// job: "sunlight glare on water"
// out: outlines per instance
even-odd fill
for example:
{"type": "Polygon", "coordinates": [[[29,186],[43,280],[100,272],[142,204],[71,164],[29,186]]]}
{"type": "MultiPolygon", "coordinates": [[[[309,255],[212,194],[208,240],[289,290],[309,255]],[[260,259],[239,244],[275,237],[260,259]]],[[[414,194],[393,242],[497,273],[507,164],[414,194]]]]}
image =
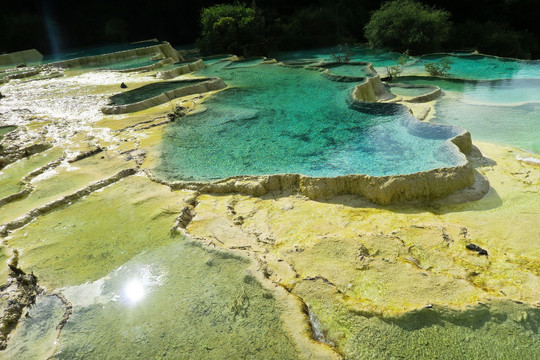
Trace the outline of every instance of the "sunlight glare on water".
{"type": "Polygon", "coordinates": [[[124,294],[127,298],[128,302],[132,305],[134,305],[144,298],[146,294],[145,289],[142,283],[137,279],[133,279],[126,284],[124,290],[124,294]]]}

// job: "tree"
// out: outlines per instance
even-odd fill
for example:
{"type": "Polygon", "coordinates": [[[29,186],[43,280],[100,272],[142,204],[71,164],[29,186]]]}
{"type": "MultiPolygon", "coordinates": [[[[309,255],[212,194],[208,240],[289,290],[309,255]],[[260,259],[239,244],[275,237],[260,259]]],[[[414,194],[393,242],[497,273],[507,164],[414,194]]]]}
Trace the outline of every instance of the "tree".
{"type": "Polygon", "coordinates": [[[390,66],[386,68],[387,73],[387,77],[391,80],[396,77],[400,76],[402,72],[404,67],[409,59],[409,53],[407,49],[396,61],[397,65],[390,66]]]}
{"type": "Polygon", "coordinates": [[[255,9],[246,6],[242,4],[237,3],[233,5],[225,4],[212,6],[208,8],[203,9],[201,13],[201,37],[196,41],[201,53],[206,54],[229,53],[246,56],[253,55],[260,55],[265,52],[263,29],[263,19],[255,9]]]}
{"type": "Polygon", "coordinates": [[[393,50],[401,52],[408,50],[414,54],[439,51],[441,43],[447,39],[451,28],[450,13],[444,10],[438,10],[427,6],[413,0],[394,0],[383,4],[380,9],[374,12],[365,28],[365,35],[371,46],[376,47],[387,47],[393,50]]]}
{"type": "Polygon", "coordinates": [[[449,61],[448,58],[444,58],[438,63],[435,62],[429,63],[424,64],[424,68],[426,72],[427,72],[432,76],[439,76],[443,77],[447,75],[449,70],[451,69],[451,66],[449,61]]]}

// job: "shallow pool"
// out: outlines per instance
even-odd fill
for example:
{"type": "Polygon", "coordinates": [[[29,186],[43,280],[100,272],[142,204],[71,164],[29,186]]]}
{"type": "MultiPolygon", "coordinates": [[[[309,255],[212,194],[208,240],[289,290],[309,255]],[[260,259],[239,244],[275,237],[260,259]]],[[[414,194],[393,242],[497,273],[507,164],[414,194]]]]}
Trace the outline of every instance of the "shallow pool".
{"type": "Polygon", "coordinates": [[[0,126],[0,141],[2,140],[3,136],[12,131],[16,129],[16,126],[0,126]]]}
{"type": "Polygon", "coordinates": [[[430,78],[411,77],[407,78],[400,78],[399,82],[414,84],[430,84],[439,86],[446,94],[436,102],[434,123],[461,126],[471,132],[473,139],[493,142],[516,147],[539,154],[540,150],[540,79],[513,79],[486,81],[473,81],[449,80],[430,78]]]}
{"type": "Polygon", "coordinates": [[[142,358],[178,358],[209,359],[238,358],[263,358],[296,359],[297,355],[294,345],[283,330],[278,305],[272,294],[262,287],[254,277],[243,274],[249,264],[247,260],[216,251],[206,250],[197,244],[182,242],[177,243],[140,254],[98,281],[62,290],[74,305],[74,314],[64,329],[58,342],[60,349],[53,359],[82,359],[107,355],[111,358],[126,358],[127,354],[142,358]],[[96,297],[90,301],[82,294],[91,294],[96,297]]]}
{"type": "Polygon", "coordinates": [[[433,88],[425,87],[403,87],[394,86],[390,87],[387,87],[387,91],[388,91],[395,95],[401,96],[414,97],[422,95],[424,95],[433,91],[434,90],[433,88]]]}
{"type": "Polygon", "coordinates": [[[328,177],[350,174],[362,174],[377,175],[404,174],[461,164],[465,160],[447,140],[459,133],[459,129],[448,127],[435,127],[417,122],[404,107],[397,105],[384,105],[373,107],[350,106],[348,100],[355,84],[330,81],[317,72],[299,68],[291,68],[272,64],[243,66],[225,61],[213,65],[195,74],[201,76],[219,76],[231,87],[205,101],[206,111],[186,118],[167,128],[163,143],[162,161],[157,171],[166,178],[188,180],[213,180],[238,175],[258,175],[282,173],[298,173],[309,176],[328,177]]]}
{"type": "Polygon", "coordinates": [[[142,57],[123,61],[105,65],[105,66],[101,65],[100,68],[111,70],[124,70],[135,69],[141,67],[149,66],[158,63],[158,60],[153,60],[146,56],[142,57]]]}
{"type": "Polygon", "coordinates": [[[195,79],[191,80],[186,80],[166,81],[153,83],[115,95],[110,98],[111,103],[115,105],[125,105],[138,102],[155,97],[172,90],[200,83],[206,80],[195,79]]]}
{"type": "Polygon", "coordinates": [[[457,97],[470,104],[497,105],[513,105],[531,102],[540,102],[540,78],[536,79],[512,79],[469,81],[454,79],[443,79],[417,76],[419,77],[399,77],[396,82],[419,85],[426,85],[426,84],[439,86],[444,92],[450,92],[457,97]]]}
{"type": "Polygon", "coordinates": [[[492,80],[497,79],[523,79],[540,78],[540,60],[534,60],[530,61],[524,60],[518,60],[481,55],[462,55],[440,54],[434,54],[432,55],[425,55],[419,58],[413,59],[407,65],[405,69],[405,73],[418,73],[427,75],[424,69],[424,64],[433,62],[437,63],[445,59],[452,65],[448,75],[455,78],[492,80]]]}
{"type": "MultiPolygon", "coordinates": [[[[424,64],[433,62],[437,63],[445,59],[450,63],[451,67],[448,75],[455,78],[492,80],[497,79],[521,79],[540,78],[540,60],[520,60],[484,55],[449,53],[442,53],[419,56],[409,56],[402,75],[428,75],[424,68],[424,64]]],[[[397,61],[402,54],[359,46],[349,48],[350,60],[371,62],[381,76],[385,76],[387,67],[398,65],[397,61]]],[[[336,53],[336,48],[323,48],[319,49],[296,51],[275,54],[277,60],[290,61],[310,60],[315,61],[333,61],[332,53],[336,53]]],[[[345,55],[345,51],[341,51],[341,55],[345,55]]]]}

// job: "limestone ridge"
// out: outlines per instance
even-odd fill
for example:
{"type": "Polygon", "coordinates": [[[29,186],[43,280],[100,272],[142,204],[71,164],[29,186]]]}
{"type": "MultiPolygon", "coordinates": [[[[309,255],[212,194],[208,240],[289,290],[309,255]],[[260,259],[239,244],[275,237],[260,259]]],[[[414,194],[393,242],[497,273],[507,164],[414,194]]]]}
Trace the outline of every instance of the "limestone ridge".
{"type": "Polygon", "coordinates": [[[81,66],[95,65],[99,65],[131,59],[146,56],[154,56],[157,54],[161,54],[166,58],[170,58],[175,62],[183,60],[176,50],[167,42],[161,43],[163,44],[129,50],[99,55],[89,56],[68,60],[52,63],[48,66],[64,68],[69,68],[81,66]]]}
{"type": "Polygon", "coordinates": [[[134,168],[128,168],[130,169],[125,169],[110,177],[91,184],[86,187],[71,194],[62,197],[56,200],[32,210],[26,214],[10,222],[2,224],[0,227],[0,236],[4,237],[8,235],[10,231],[20,228],[29,223],[34,219],[39,216],[49,212],[71,202],[78,200],[98,190],[114,183],[128,176],[135,174],[137,170],[134,168]]]}
{"type": "MultiPolygon", "coordinates": [[[[57,167],[66,160],[66,156],[61,156],[61,157],[33,171],[21,179],[21,183],[24,187],[24,189],[17,193],[9,195],[3,198],[0,198],[0,207],[6,204],[19,200],[28,196],[34,189],[33,185],[31,184],[31,180],[49,170],[53,169],[57,167]]],[[[103,151],[102,147],[97,147],[93,149],[85,152],[81,152],[73,158],[67,160],[68,163],[73,163],[103,151]]]]}
{"type": "Polygon", "coordinates": [[[65,160],[65,155],[56,160],[45,165],[33,171],[24,177],[21,181],[24,187],[19,193],[12,194],[0,199],[0,207],[6,204],[19,200],[28,196],[34,189],[33,185],[31,184],[31,180],[37,176],[47,171],[57,167],[65,160]]]}
{"type": "Polygon", "coordinates": [[[177,67],[173,69],[165,71],[159,72],[156,74],[156,78],[161,79],[169,79],[173,78],[189,73],[199,70],[204,69],[205,65],[202,59],[200,59],[192,63],[177,67]]]}
{"type": "Polygon", "coordinates": [[[124,114],[143,110],[152,107],[166,103],[177,98],[184,97],[186,96],[224,89],[227,85],[219,78],[210,78],[205,81],[195,84],[172,90],[151,98],[134,103],[125,105],[109,105],[105,106],[100,110],[105,114],[124,114]]]}
{"type": "Polygon", "coordinates": [[[16,161],[32,155],[40,153],[51,148],[53,145],[46,143],[36,143],[34,144],[28,145],[21,148],[17,146],[19,144],[13,144],[13,146],[5,147],[0,147],[0,170],[6,166],[16,161]]]}
{"type": "Polygon", "coordinates": [[[140,72],[148,72],[162,67],[166,65],[175,64],[174,60],[170,58],[166,58],[157,62],[157,63],[145,66],[128,69],[120,70],[115,70],[121,73],[140,72]]]}
{"type": "MultiPolygon", "coordinates": [[[[14,79],[22,79],[34,76],[39,74],[42,72],[42,68],[39,66],[35,66],[37,67],[29,67],[24,71],[15,71],[18,69],[9,69],[2,72],[7,73],[7,75],[3,76],[0,80],[0,85],[14,79]]],[[[53,76],[53,74],[53,72],[49,72],[49,76],[53,76]]],[[[60,75],[54,75],[55,76],[62,76],[60,75]]]]}
{"type": "Polygon", "coordinates": [[[418,200],[430,200],[446,196],[458,190],[471,186],[474,182],[474,172],[472,166],[468,163],[460,166],[435,169],[427,171],[404,175],[379,176],[359,175],[347,175],[330,178],[325,177],[321,178],[311,177],[298,174],[286,174],[251,176],[237,176],[211,182],[167,182],[152,175],[148,176],[156,182],[167,185],[174,190],[184,189],[197,191],[202,193],[217,194],[238,193],[246,195],[259,196],[274,192],[285,192],[289,191],[301,194],[313,200],[317,200],[340,195],[360,195],[373,202],[381,205],[418,200]]]}

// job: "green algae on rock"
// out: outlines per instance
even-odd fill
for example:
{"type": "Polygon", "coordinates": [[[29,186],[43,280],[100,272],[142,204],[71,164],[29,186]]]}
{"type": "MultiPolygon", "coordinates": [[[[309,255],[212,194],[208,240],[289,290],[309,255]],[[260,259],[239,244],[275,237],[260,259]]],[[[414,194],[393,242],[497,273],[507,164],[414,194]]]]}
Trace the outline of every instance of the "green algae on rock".
{"type": "Polygon", "coordinates": [[[0,199],[1,199],[18,192],[22,189],[24,185],[22,180],[26,175],[47,164],[57,159],[62,156],[62,152],[59,148],[54,148],[49,150],[20,160],[7,166],[0,171],[0,199]]]}
{"type": "Polygon", "coordinates": [[[16,231],[8,240],[8,245],[19,250],[25,255],[21,257],[21,267],[38,275],[42,286],[54,288],[82,283],[99,279],[143,250],[159,245],[165,245],[174,240],[167,235],[175,216],[174,210],[183,197],[170,197],[168,188],[154,184],[143,177],[131,176],[68,206],[47,214],[25,227],[24,232],[16,231]]]}
{"type": "MultiPolygon", "coordinates": [[[[4,135],[16,129],[16,126],[0,126],[0,141],[1,141],[4,135]]],[[[0,93],[0,98],[2,97],[0,93]]]]}
{"type": "Polygon", "coordinates": [[[466,358],[489,359],[495,358],[506,359],[534,359],[540,347],[540,338],[537,333],[540,322],[540,308],[506,301],[495,301],[482,304],[471,305],[465,309],[454,309],[450,307],[426,305],[426,308],[396,316],[381,316],[375,313],[365,312],[357,312],[344,302],[341,294],[337,293],[332,287],[319,281],[318,283],[300,284],[293,293],[303,297],[324,325],[322,330],[327,338],[334,341],[346,359],[375,359],[388,358],[423,359],[449,359],[466,358]]]}
{"type": "Polygon", "coordinates": [[[297,359],[298,355],[294,344],[282,328],[279,305],[271,294],[245,271],[249,264],[247,260],[218,251],[209,250],[188,241],[177,241],[169,245],[155,248],[138,255],[97,282],[63,289],[63,293],[71,300],[74,306],[74,314],[64,329],[59,340],[59,350],[53,358],[58,359],[83,359],[89,357],[125,358],[127,354],[144,358],[189,359],[222,359],[226,358],[267,359],[297,359]],[[80,295],[92,288],[96,290],[91,299],[80,295]]]}

